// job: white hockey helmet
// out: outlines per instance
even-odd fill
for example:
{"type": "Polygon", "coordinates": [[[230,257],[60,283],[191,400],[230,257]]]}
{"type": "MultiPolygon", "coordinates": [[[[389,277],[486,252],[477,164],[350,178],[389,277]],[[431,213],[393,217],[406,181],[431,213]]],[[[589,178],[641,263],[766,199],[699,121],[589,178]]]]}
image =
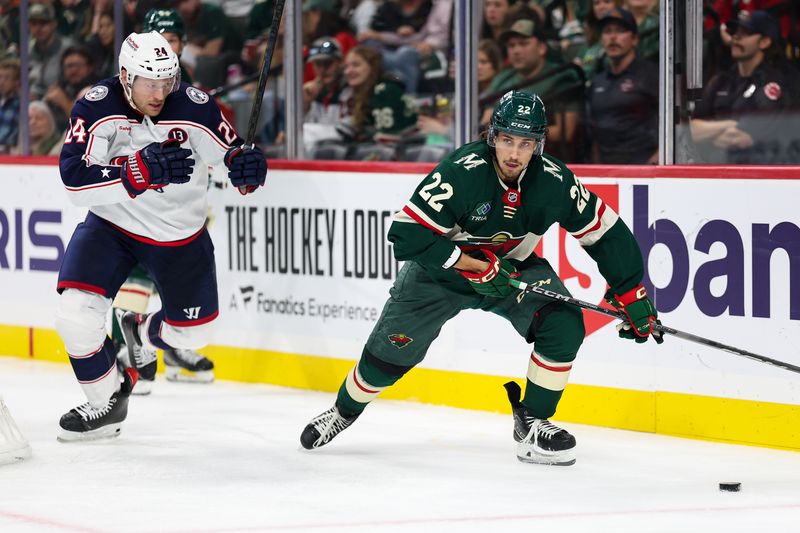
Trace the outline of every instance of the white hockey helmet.
{"type": "Polygon", "coordinates": [[[173,79],[172,92],[178,91],[180,83],[180,65],[178,57],[164,37],[158,32],[152,31],[148,33],[131,33],[122,44],[119,56],[119,68],[124,90],[129,103],[136,109],[131,97],[131,92],[134,80],[138,76],[154,80],[173,79]],[[126,72],[123,79],[122,72],[123,67],[126,72]]]}

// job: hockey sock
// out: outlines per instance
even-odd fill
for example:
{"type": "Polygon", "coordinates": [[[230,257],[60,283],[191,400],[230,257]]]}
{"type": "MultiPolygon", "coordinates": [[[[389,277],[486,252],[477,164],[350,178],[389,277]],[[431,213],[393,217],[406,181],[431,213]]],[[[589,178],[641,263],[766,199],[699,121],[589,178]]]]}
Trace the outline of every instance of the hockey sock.
{"type": "Polygon", "coordinates": [[[143,344],[164,350],[167,349],[172,349],[174,348],[162,340],[159,333],[164,319],[164,314],[163,310],[159,310],[159,311],[148,316],[140,330],[140,337],[142,338],[143,344]]]}
{"type": "Polygon", "coordinates": [[[119,319],[124,311],[132,311],[141,314],[146,313],[150,299],[153,293],[155,287],[153,282],[141,265],[137,265],[131,272],[128,278],[118,291],[113,303],[112,308],[111,327],[112,339],[116,345],[124,344],[124,341],[119,323],[119,319]]]}
{"type": "Polygon", "coordinates": [[[118,346],[124,344],[124,339],[119,321],[119,319],[125,311],[121,309],[116,308],[112,308],[111,319],[111,338],[115,345],[118,346]]]}
{"type": "Polygon", "coordinates": [[[336,405],[342,415],[348,418],[361,413],[371,401],[375,399],[380,393],[400,379],[412,367],[403,367],[379,360],[365,349],[360,360],[348,374],[340,388],[337,396],[336,405]]]}
{"type": "Polygon", "coordinates": [[[529,362],[525,394],[522,403],[535,418],[548,419],[555,413],[557,405],[567,384],[574,356],[567,362],[558,362],[544,357],[534,351],[529,362]]]}

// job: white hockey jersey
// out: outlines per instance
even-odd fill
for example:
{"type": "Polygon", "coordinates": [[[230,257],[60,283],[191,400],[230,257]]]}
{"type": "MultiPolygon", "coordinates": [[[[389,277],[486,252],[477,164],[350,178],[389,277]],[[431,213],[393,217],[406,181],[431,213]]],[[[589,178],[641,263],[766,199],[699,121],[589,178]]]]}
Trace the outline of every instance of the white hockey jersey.
{"type": "Polygon", "coordinates": [[[210,170],[216,176],[228,176],[223,160],[230,145],[242,143],[231,124],[224,118],[215,102],[204,92],[183,82],[179,90],[169,95],[159,116],[152,119],[134,110],[127,102],[119,78],[102,80],[74,105],[60,158],[60,174],[71,201],[78,206],[86,206],[92,212],[111,223],[135,239],[153,244],[169,245],[193,237],[203,228],[207,214],[207,192],[210,170]],[[131,154],[153,142],[162,142],[168,139],[177,139],[183,148],[191,149],[195,163],[190,182],[182,184],[169,184],[160,189],[148,190],[134,198],[130,197],[121,181],[121,163],[131,154]]]}

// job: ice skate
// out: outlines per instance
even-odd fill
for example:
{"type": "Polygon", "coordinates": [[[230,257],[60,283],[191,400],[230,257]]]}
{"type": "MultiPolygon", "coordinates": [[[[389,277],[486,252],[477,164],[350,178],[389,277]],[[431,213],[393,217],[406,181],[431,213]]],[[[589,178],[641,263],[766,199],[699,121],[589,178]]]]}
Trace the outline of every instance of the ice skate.
{"type": "Polygon", "coordinates": [[[166,378],[168,381],[179,382],[210,383],[214,381],[213,362],[203,355],[193,350],[187,349],[172,349],[163,351],[163,360],[165,367],[166,378]]]}
{"type": "Polygon", "coordinates": [[[519,385],[513,381],[504,385],[511,403],[514,421],[513,437],[517,443],[517,457],[522,462],[564,466],[573,465],[576,461],[575,449],[577,441],[570,433],[547,420],[533,417],[528,410],[520,401],[521,391],[519,385]]]}
{"type": "Polygon", "coordinates": [[[60,422],[61,431],[57,438],[60,442],[85,441],[115,437],[119,435],[121,430],[121,424],[126,418],[129,397],[138,377],[135,369],[128,369],[122,371],[124,380],[119,391],[115,392],[109,399],[106,405],[101,408],[96,408],[87,402],[72,409],[61,417],[60,422]]]}
{"type": "Polygon", "coordinates": [[[337,435],[352,424],[358,417],[358,415],[346,418],[341,415],[336,404],[332,408],[312,419],[304,429],[301,435],[300,440],[303,447],[310,450],[323,446],[329,442],[337,435]]]}
{"type": "Polygon", "coordinates": [[[140,325],[147,316],[129,311],[123,314],[119,320],[125,344],[118,354],[118,359],[123,366],[136,369],[139,375],[139,381],[131,394],[138,395],[149,395],[152,391],[157,368],[157,351],[143,347],[138,331],[140,325]]]}

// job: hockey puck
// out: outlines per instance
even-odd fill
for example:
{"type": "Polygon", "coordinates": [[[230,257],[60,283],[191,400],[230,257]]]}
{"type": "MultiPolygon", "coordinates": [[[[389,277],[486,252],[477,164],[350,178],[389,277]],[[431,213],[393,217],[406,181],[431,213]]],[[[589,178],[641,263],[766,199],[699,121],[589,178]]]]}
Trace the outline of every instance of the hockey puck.
{"type": "Polygon", "coordinates": [[[741,489],[741,482],[719,482],[719,490],[727,492],[739,492],[741,489]]]}

